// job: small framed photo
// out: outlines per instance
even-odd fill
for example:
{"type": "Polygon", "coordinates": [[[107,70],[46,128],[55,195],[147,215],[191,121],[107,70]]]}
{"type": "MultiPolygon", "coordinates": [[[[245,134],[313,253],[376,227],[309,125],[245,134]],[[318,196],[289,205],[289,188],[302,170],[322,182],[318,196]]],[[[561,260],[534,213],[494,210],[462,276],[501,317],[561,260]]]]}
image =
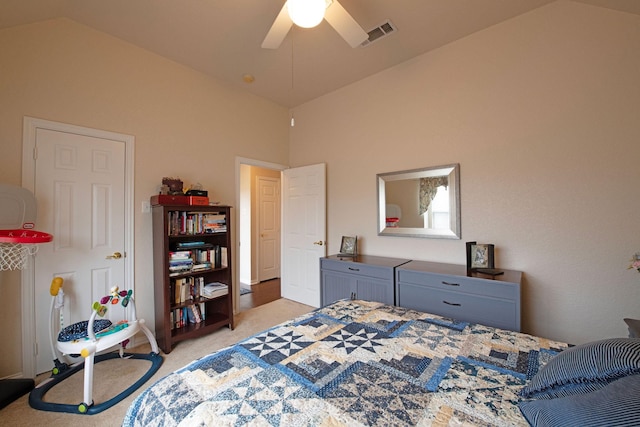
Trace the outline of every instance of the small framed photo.
{"type": "Polygon", "coordinates": [[[494,269],[494,244],[478,244],[475,242],[467,242],[467,269],[494,269]]]}
{"type": "Polygon", "coordinates": [[[477,244],[471,246],[471,268],[493,268],[489,264],[489,245],[485,244],[477,244]]]}
{"type": "Polygon", "coordinates": [[[340,249],[340,256],[349,256],[353,257],[357,256],[357,236],[342,236],[342,239],[340,249]]]}

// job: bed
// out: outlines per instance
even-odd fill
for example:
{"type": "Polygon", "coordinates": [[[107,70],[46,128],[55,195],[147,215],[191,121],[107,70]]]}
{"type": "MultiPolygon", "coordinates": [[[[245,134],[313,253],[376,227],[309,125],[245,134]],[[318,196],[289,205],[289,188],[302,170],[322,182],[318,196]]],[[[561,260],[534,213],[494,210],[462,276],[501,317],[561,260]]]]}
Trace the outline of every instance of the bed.
{"type": "MultiPolygon", "coordinates": [[[[455,320],[374,302],[343,300],[281,324],[193,362],[161,379],[140,394],[130,405],[123,426],[185,425],[344,426],[468,425],[481,426],[500,426],[559,425],[569,417],[579,425],[582,415],[566,414],[549,404],[567,406],[566,399],[585,396],[602,401],[597,395],[616,383],[623,389],[640,392],[640,339],[609,340],[621,343],[618,356],[609,357],[593,372],[586,372],[599,351],[611,355],[616,344],[603,344],[571,347],[567,344],[525,334],[455,320]],[[556,354],[574,353],[562,363],[556,354]],[[635,380],[624,384],[614,380],[627,378],[635,380]],[[625,364],[616,362],[620,355],[625,364]]],[[[638,404],[632,400],[623,404],[639,413],[638,404]]]]}

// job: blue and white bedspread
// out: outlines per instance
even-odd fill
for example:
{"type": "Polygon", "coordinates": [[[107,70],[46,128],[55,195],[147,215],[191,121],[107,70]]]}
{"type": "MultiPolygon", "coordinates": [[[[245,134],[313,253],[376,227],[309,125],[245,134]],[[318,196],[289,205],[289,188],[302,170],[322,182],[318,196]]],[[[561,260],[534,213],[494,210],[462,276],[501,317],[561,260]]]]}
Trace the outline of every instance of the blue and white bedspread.
{"type": "Polygon", "coordinates": [[[444,318],[434,315],[371,302],[344,300],[291,320],[203,358],[159,380],[135,399],[128,411],[123,426],[215,425],[296,426],[438,426],[457,425],[502,426],[527,425],[517,406],[521,399],[518,394],[524,385],[550,357],[568,345],[528,335],[444,318]]]}

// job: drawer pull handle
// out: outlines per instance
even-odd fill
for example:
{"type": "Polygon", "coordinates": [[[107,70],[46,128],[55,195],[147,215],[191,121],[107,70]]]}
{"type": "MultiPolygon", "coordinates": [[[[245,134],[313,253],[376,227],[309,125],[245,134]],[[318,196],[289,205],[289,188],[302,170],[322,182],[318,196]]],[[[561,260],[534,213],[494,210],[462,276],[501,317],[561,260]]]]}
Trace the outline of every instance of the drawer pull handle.
{"type": "Polygon", "coordinates": [[[443,281],[442,280],[442,284],[450,286],[461,286],[457,283],[454,283],[443,281]]]}
{"type": "Polygon", "coordinates": [[[444,303],[451,306],[461,306],[461,304],[459,303],[452,303],[445,300],[443,300],[443,304],[444,303]]]}
{"type": "Polygon", "coordinates": [[[361,271],[359,270],[361,269],[357,268],[348,267],[349,270],[354,271],[361,271]]]}

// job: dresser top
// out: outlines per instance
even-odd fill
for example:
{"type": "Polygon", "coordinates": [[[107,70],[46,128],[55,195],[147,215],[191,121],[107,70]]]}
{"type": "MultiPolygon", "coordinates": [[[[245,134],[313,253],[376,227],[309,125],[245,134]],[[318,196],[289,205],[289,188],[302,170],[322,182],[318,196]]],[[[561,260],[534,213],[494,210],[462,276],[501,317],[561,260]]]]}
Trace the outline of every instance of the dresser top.
{"type": "Polygon", "coordinates": [[[335,255],[329,256],[324,258],[330,260],[361,263],[374,266],[389,267],[396,267],[400,265],[404,264],[410,261],[409,259],[402,259],[385,257],[366,255],[358,255],[354,257],[335,255]]]}
{"type": "MultiPolygon", "coordinates": [[[[426,272],[437,274],[460,276],[467,276],[467,270],[465,265],[450,264],[424,261],[417,261],[413,260],[403,265],[400,268],[407,270],[426,272]]],[[[479,273],[473,273],[471,277],[507,282],[520,283],[521,281],[522,272],[513,270],[499,269],[505,273],[497,276],[491,276],[479,273]]]]}

